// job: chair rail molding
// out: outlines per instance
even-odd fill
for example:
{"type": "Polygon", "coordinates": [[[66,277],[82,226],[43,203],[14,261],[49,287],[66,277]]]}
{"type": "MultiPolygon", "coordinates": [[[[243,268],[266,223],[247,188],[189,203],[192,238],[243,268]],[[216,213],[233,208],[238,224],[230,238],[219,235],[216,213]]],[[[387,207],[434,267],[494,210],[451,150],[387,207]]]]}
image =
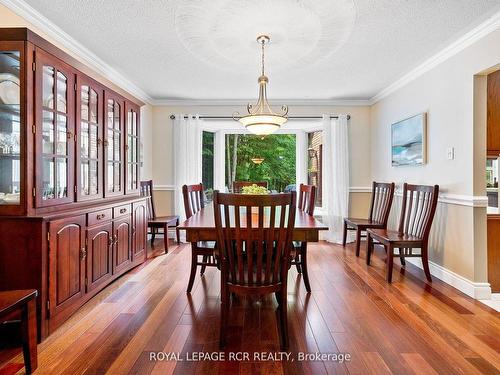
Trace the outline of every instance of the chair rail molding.
{"type": "Polygon", "coordinates": [[[174,191],[176,190],[175,185],[157,185],[155,184],[153,188],[154,190],[161,191],[174,191]]]}

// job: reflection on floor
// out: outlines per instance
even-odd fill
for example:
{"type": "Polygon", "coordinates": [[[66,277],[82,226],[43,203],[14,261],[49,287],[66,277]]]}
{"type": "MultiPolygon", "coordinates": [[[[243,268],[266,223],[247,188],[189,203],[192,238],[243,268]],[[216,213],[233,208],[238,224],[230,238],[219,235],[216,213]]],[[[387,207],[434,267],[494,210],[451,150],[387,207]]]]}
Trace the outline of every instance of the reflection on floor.
{"type": "MultiPolygon", "coordinates": [[[[302,281],[294,268],[289,273],[289,293],[290,361],[258,361],[253,353],[280,351],[275,318],[276,301],[269,297],[253,300],[241,298],[235,301],[231,311],[230,324],[232,328],[225,355],[238,352],[249,353],[249,361],[186,361],[198,352],[218,352],[219,303],[220,279],[217,269],[208,269],[204,277],[197,275],[192,295],[185,294],[190,266],[190,245],[172,245],[169,255],[162,255],[160,238],[149,261],[118,280],[85,305],[77,314],[39,346],[39,368],[36,374],[124,374],[215,373],[318,374],[334,373],[455,374],[499,373],[500,367],[500,315],[485,305],[468,297],[436,279],[432,285],[427,284],[421,270],[409,264],[405,271],[396,266],[392,286],[384,281],[384,251],[377,249],[371,267],[366,267],[363,250],[360,258],[354,257],[352,245],[345,248],[325,243],[311,244],[309,262],[312,293],[306,294],[302,281]],[[333,360],[297,361],[299,353],[349,353],[353,359],[341,363],[333,360]],[[171,352],[185,361],[151,361],[151,352],[171,352]]],[[[0,357],[0,365],[5,373],[15,372],[21,367],[22,357],[17,350],[14,357],[6,361],[6,353],[0,357]]]]}

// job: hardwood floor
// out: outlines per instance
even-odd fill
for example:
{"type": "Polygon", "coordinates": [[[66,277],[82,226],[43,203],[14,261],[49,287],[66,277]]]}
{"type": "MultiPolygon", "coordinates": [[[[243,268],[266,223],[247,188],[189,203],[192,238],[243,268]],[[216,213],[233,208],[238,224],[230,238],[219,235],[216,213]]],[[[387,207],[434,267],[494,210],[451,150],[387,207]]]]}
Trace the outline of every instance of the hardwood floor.
{"type": "MultiPolygon", "coordinates": [[[[231,310],[230,323],[231,333],[227,338],[226,358],[233,352],[249,352],[250,361],[188,361],[186,356],[196,352],[218,353],[219,313],[219,275],[217,269],[208,269],[202,278],[197,275],[191,296],[186,294],[190,265],[190,245],[171,246],[169,255],[161,255],[162,240],[155,243],[158,255],[112,284],[88,303],[71,319],[39,346],[39,374],[217,374],[349,374],[500,374],[500,315],[492,309],[466,296],[435,278],[432,286],[427,283],[422,271],[409,263],[404,271],[396,264],[392,285],[385,283],[384,250],[376,249],[370,268],[365,265],[364,242],[360,258],[355,258],[352,244],[345,248],[325,243],[311,244],[309,248],[309,271],[312,293],[308,295],[294,267],[290,272],[288,301],[290,336],[290,361],[254,361],[254,352],[279,352],[279,342],[275,319],[276,301],[272,298],[235,301],[231,310]],[[309,353],[349,353],[352,360],[341,363],[332,361],[298,361],[298,352],[309,353]],[[179,352],[184,361],[150,361],[151,352],[179,352]]],[[[21,353],[11,351],[0,355],[0,374],[23,373],[21,353]]]]}

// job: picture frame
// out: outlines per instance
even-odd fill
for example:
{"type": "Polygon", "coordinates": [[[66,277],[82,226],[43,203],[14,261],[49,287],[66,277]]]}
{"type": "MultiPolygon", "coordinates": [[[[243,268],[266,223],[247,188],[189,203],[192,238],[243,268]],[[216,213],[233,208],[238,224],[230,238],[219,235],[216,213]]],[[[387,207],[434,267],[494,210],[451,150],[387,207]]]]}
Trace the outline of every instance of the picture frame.
{"type": "Polygon", "coordinates": [[[393,167],[406,166],[421,166],[427,163],[427,114],[424,112],[394,123],[391,126],[391,163],[393,167]]]}

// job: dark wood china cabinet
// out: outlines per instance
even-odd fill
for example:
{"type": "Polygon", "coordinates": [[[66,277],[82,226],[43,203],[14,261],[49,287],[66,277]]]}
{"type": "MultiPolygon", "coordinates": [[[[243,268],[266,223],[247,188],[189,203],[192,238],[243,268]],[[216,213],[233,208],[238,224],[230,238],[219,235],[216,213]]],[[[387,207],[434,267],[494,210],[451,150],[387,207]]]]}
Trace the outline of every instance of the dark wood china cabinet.
{"type": "Polygon", "coordinates": [[[33,288],[38,290],[37,315],[39,322],[39,338],[43,339],[60,325],[82,305],[112,281],[146,259],[146,204],[139,194],[140,168],[140,107],[143,103],[26,28],[0,28],[0,290],[33,288]]]}

